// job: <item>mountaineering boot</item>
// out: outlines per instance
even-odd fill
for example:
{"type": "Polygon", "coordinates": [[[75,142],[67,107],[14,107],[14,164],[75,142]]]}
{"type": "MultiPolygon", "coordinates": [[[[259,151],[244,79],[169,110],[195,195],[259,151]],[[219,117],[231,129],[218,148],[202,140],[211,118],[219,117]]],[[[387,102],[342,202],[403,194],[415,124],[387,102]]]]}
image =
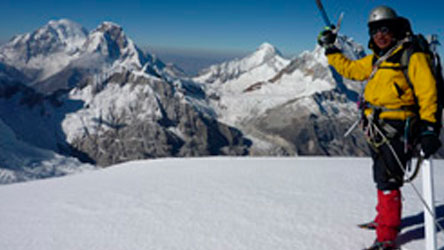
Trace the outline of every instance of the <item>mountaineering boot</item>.
{"type": "Polygon", "coordinates": [[[369,247],[363,250],[400,250],[400,248],[396,247],[395,243],[391,241],[388,241],[380,242],[376,240],[375,241],[370,247],[369,247]]]}
{"type": "Polygon", "coordinates": [[[370,221],[372,222],[369,222],[357,225],[359,228],[363,229],[372,230],[376,230],[376,229],[378,225],[378,223],[374,221],[370,221]]]}

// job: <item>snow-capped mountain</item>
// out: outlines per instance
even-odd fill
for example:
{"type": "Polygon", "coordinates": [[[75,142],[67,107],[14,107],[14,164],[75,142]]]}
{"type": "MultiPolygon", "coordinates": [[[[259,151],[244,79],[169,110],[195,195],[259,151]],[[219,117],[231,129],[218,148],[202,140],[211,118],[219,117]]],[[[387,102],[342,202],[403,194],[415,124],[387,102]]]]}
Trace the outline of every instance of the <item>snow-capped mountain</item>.
{"type": "Polygon", "coordinates": [[[100,74],[106,71],[124,69],[139,71],[144,71],[155,75],[160,74],[165,65],[161,61],[147,53],[142,52],[126,35],[119,25],[109,22],[104,22],[93,31],[89,32],[79,24],[66,19],[52,21],[33,32],[17,36],[8,43],[0,47],[0,62],[10,65],[20,70],[26,77],[23,82],[40,92],[47,94],[63,89],[70,89],[93,74],[100,74]]]}
{"type": "Polygon", "coordinates": [[[233,60],[219,65],[215,65],[203,71],[204,72],[193,80],[202,82],[206,88],[211,94],[213,105],[218,114],[220,119],[232,125],[238,125],[244,120],[259,115],[268,109],[284,103],[289,100],[306,96],[325,90],[332,90],[335,86],[334,80],[331,77],[325,57],[318,56],[321,52],[321,48],[317,48],[314,52],[305,52],[298,58],[291,61],[281,57],[277,49],[269,44],[262,44],[258,50],[245,58],[233,60]]]}
{"type": "Polygon", "coordinates": [[[228,126],[217,121],[212,114],[212,110],[208,105],[205,94],[199,85],[179,80],[172,82],[166,79],[156,78],[145,73],[127,71],[115,72],[104,79],[98,79],[89,83],[81,88],[76,88],[68,94],[70,100],[83,103],[83,108],[68,114],[62,123],[63,130],[68,142],[79,151],[87,153],[97,164],[105,166],[130,160],[174,156],[229,155],[246,155],[250,144],[237,129],[228,126]]]}
{"type": "Polygon", "coordinates": [[[51,21],[47,24],[33,32],[16,36],[0,48],[0,61],[15,67],[25,73],[34,82],[44,79],[59,71],[68,65],[73,59],[77,58],[79,50],[87,38],[88,32],[83,27],[76,23],[66,19],[62,19],[57,21],[51,21]]]}
{"type": "Polygon", "coordinates": [[[253,83],[263,80],[267,80],[276,74],[290,62],[288,59],[283,58],[280,52],[272,45],[268,43],[264,43],[253,53],[243,58],[230,61],[221,64],[215,65],[203,70],[198,76],[193,79],[194,81],[204,83],[211,84],[210,88],[222,88],[230,92],[241,92],[253,83]]]}
{"type": "MultiPolygon", "coordinates": [[[[112,22],[104,22],[91,32],[82,47],[82,56],[86,57],[91,55],[95,55],[101,57],[105,61],[114,66],[124,66],[130,70],[141,70],[151,58],[143,53],[134,43],[131,39],[128,38],[124,32],[122,27],[112,22]]],[[[83,59],[81,63],[85,63],[83,59]]]]}
{"type": "Polygon", "coordinates": [[[74,87],[78,84],[86,81],[90,77],[94,75],[109,74],[114,71],[130,70],[131,71],[142,71],[155,76],[159,76],[165,66],[161,61],[154,57],[141,51],[125,34],[122,27],[114,23],[108,22],[104,22],[95,29],[91,31],[78,51],[76,58],[73,58],[65,68],[42,81],[37,82],[32,86],[39,91],[45,93],[50,93],[62,89],[70,89],[74,87]]]}
{"type": "MultiPolygon", "coordinates": [[[[275,48],[268,44],[264,44],[254,53],[242,59],[228,62],[210,67],[194,80],[203,82],[210,94],[211,102],[220,120],[238,128],[253,140],[253,152],[259,154],[293,154],[361,155],[368,149],[357,131],[346,139],[341,138],[351,124],[357,119],[355,102],[361,85],[345,80],[329,68],[323,49],[318,46],[311,52],[307,51],[290,61],[282,58],[275,48]]],[[[345,37],[339,37],[338,44],[351,59],[358,59],[364,55],[362,46],[345,37]]]]}
{"type": "MultiPolygon", "coordinates": [[[[21,140],[35,146],[65,154],[73,155],[83,160],[104,166],[130,160],[171,156],[189,156],[226,154],[243,155],[248,153],[249,141],[244,139],[238,130],[220,123],[215,118],[214,111],[208,104],[205,92],[199,84],[177,77],[181,73],[172,65],[166,65],[158,58],[142,51],[125,34],[122,27],[114,23],[104,22],[86,36],[83,42],[72,45],[62,45],[46,55],[50,58],[56,53],[63,54],[70,48],[77,48],[65,67],[45,79],[28,85],[10,82],[14,67],[0,67],[7,76],[0,93],[0,116],[21,140]]],[[[8,45],[2,49],[12,54],[13,46],[8,45]]],[[[47,30],[53,22],[38,30],[47,30]]],[[[48,60],[42,53],[43,61],[48,60]]],[[[41,36],[34,35],[34,40],[41,36]]]]}
{"type": "MultiPolygon", "coordinates": [[[[270,150],[266,143],[277,146],[278,151],[284,154],[315,155],[364,155],[369,152],[364,138],[359,130],[354,130],[346,139],[344,135],[348,129],[359,117],[356,103],[362,83],[345,80],[329,66],[322,47],[317,46],[311,53],[307,51],[292,60],[288,66],[266,82],[260,82],[248,88],[248,95],[257,100],[254,107],[243,110],[244,114],[237,116],[242,118],[235,121],[244,133],[265,143],[264,149],[259,148],[257,153],[261,154],[270,150]],[[255,116],[248,115],[254,109],[255,116]]],[[[365,55],[363,47],[345,36],[338,36],[338,45],[350,59],[358,59],[365,55]]]]}

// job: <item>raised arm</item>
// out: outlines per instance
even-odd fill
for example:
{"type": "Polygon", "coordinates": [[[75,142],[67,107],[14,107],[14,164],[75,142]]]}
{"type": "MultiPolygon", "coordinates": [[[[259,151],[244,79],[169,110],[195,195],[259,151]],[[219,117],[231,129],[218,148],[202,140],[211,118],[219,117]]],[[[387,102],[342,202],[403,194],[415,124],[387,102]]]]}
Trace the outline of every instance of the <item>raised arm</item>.
{"type": "Polygon", "coordinates": [[[328,59],[329,64],[334,67],[339,74],[346,78],[354,80],[362,81],[368,79],[372,71],[372,64],[373,54],[357,60],[351,60],[349,59],[337,50],[331,53],[327,50],[326,54],[328,59]]]}

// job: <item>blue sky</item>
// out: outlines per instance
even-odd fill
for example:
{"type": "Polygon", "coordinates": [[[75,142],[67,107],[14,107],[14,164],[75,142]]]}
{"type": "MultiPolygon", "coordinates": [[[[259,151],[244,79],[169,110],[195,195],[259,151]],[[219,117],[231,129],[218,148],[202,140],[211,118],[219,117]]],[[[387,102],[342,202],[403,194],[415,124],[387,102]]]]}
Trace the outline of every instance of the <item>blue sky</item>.
{"type": "MultiPolygon", "coordinates": [[[[186,1],[170,0],[128,0],[124,1],[112,0],[108,1],[86,0],[69,1],[59,0],[2,0],[0,4],[0,41],[8,41],[13,35],[32,31],[53,19],[68,18],[81,24],[89,30],[93,29],[103,21],[112,21],[121,25],[128,36],[140,46],[145,46],[182,49],[201,49],[215,51],[247,52],[255,49],[263,42],[269,42],[286,54],[297,54],[304,50],[311,50],[315,45],[317,33],[324,25],[313,0],[205,0],[186,1]]],[[[374,7],[386,3],[396,9],[399,14],[408,18],[412,21],[415,31],[427,34],[436,33],[444,40],[444,0],[421,1],[415,0],[391,1],[367,0],[322,0],[332,20],[336,19],[342,11],[345,12],[342,33],[355,38],[359,43],[366,44],[368,38],[366,24],[368,13],[374,7]]]]}

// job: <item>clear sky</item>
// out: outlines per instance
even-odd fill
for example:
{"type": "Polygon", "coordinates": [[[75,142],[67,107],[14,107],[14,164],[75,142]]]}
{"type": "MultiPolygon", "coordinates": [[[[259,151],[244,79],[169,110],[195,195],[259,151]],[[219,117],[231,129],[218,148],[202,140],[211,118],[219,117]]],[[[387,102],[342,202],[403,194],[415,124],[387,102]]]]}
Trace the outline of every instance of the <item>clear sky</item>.
{"type": "MultiPolygon", "coordinates": [[[[324,25],[313,0],[181,0],[111,0],[107,1],[93,0],[0,0],[0,41],[7,41],[14,35],[32,31],[53,19],[67,18],[79,23],[89,30],[93,29],[103,21],[112,21],[121,25],[128,36],[134,40],[141,47],[146,46],[183,49],[197,49],[246,52],[255,50],[262,42],[268,42],[274,45],[285,54],[297,54],[304,50],[311,50],[314,46],[318,32],[324,25]]],[[[372,8],[382,4],[387,4],[396,9],[399,14],[410,19],[416,32],[428,33],[436,33],[444,40],[444,0],[407,0],[399,1],[361,0],[322,0],[331,19],[335,20],[341,12],[345,13],[342,32],[365,45],[368,38],[366,24],[368,13],[372,8]]]]}

